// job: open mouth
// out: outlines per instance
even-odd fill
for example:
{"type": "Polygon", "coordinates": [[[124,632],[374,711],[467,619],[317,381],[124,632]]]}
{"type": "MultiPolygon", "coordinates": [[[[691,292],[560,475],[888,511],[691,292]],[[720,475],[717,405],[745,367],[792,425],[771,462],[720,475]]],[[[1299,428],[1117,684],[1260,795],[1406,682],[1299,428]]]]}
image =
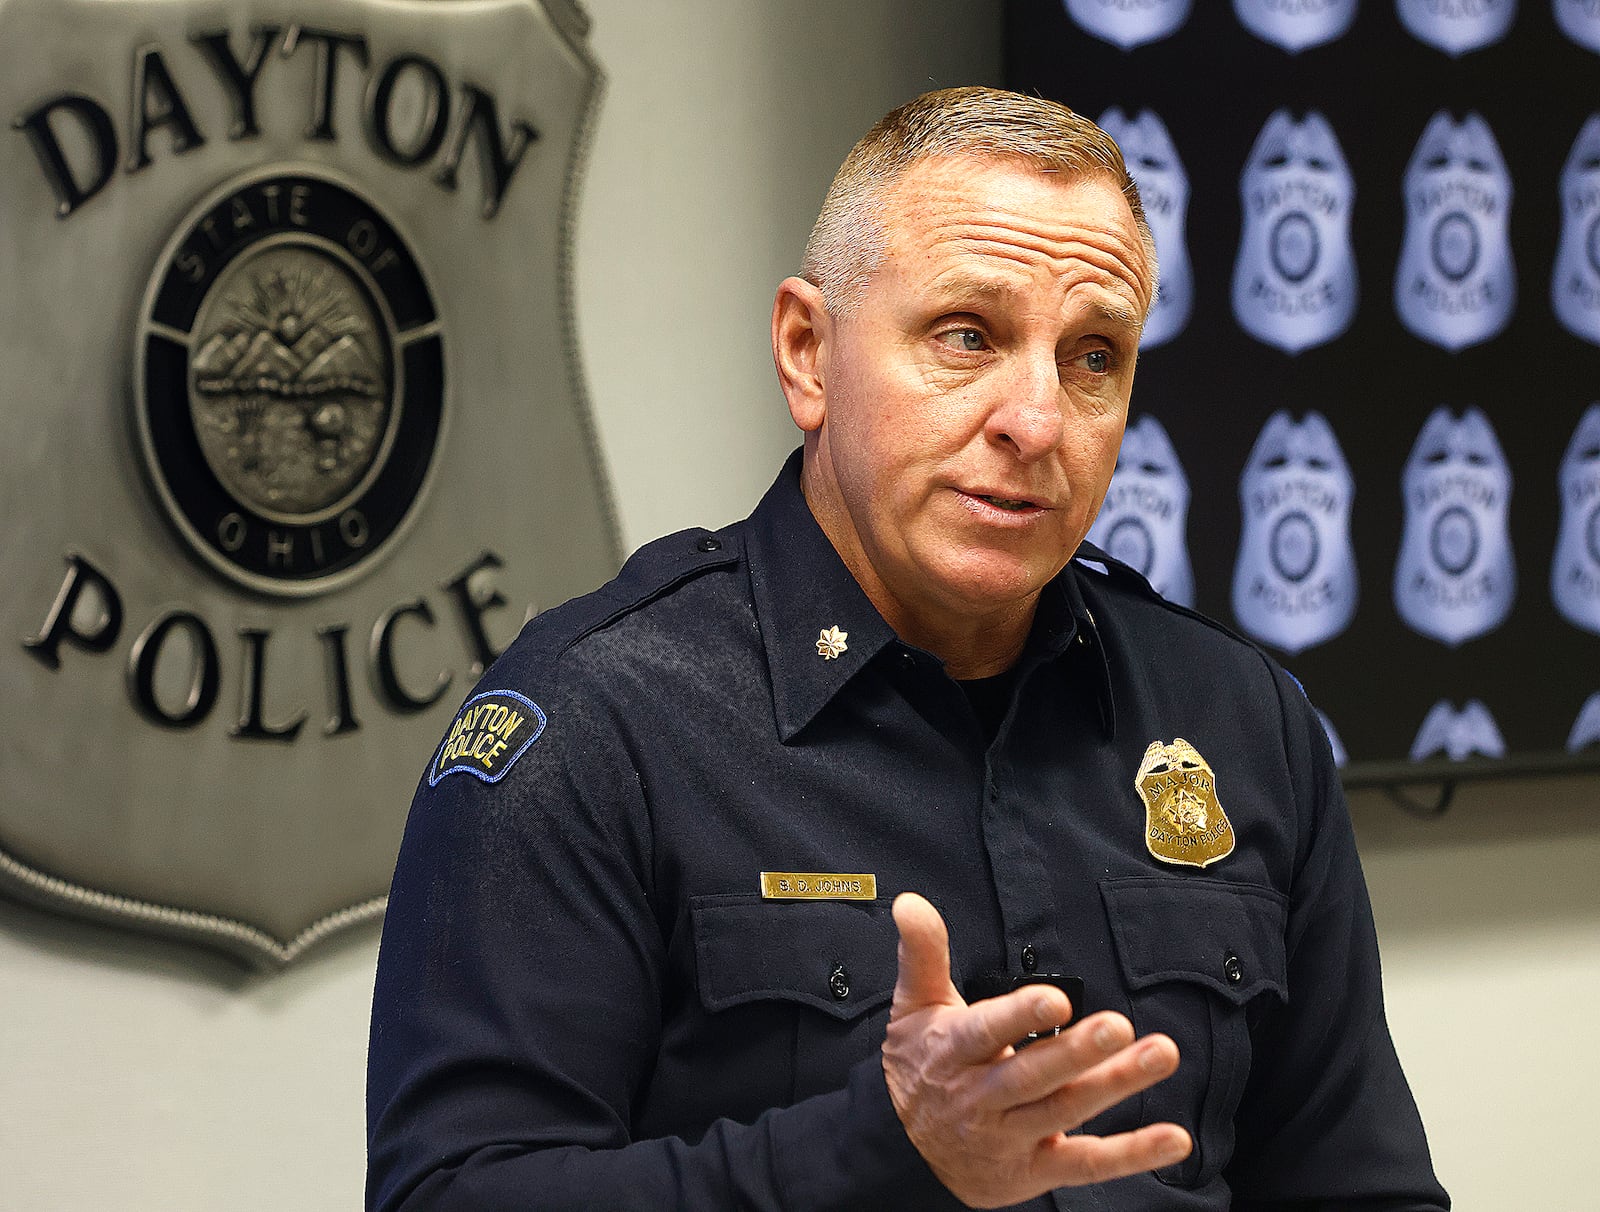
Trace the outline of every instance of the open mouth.
{"type": "Polygon", "coordinates": [[[1034,502],[1025,499],[1007,498],[984,494],[971,494],[978,499],[998,508],[1011,512],[1019,512],[1031,509],[1037,508],[1034,502]]]}

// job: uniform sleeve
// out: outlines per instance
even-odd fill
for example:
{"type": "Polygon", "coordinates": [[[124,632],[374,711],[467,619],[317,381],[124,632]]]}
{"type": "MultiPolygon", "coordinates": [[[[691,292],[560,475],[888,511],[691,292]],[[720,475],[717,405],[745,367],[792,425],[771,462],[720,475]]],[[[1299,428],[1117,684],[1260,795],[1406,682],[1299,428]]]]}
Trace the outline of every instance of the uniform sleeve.
{"type": "Polygon", "coordinates": [[[1374,1209],[1434,1212],[1449,1208],[1449,1198],[1435,1178],[1420,1117],[1393,1046],[1384,1013],[1378,949],[1370,903],[1343,794],[1321,724],[1295,683],[1277,670],[1278,693],[1286,723],[1284,737],[1303,838],[1293,882],[1286,945],[1289,999],[1286,1006],[1270,1008],[1253,1032],[1254,1054],[1250,1078],[1236,1122],[1236,1149],[1227,1173],[1238,1212],[1272,1209],[1374,1209]]]}
{"type": "MultiPolygon", "coordinates": [[[[667,943],[652,895],[649,827],[637,776],[624,739],[606,712],[584,706],[555,688],[545,730],[492,784],[466,771],[437,777],[437,753],[412,805],[392,888],[377,969],[368,1068],[368,1208],[373,1209],[640,1209],[689,1208],[794,1209],[958,1206],[933,1177],[898,1124],[876,1056],[855,1067],[845,1088],[766,1113],[750,1125],[718,1120],[700,1141],[633,1138],[630,1111],[651,1073],[660,1041],[667,943]]],[[[737,1075],[708,1073],[708,1080],[737,1081],[737,1075]]]]}

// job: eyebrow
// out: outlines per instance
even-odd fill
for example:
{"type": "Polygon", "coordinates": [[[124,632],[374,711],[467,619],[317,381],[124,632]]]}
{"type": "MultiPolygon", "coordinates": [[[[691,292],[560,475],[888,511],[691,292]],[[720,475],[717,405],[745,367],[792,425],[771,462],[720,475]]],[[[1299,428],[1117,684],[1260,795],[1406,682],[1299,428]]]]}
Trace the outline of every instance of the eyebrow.
{"type": "Polygon", "coordinates": [[[1093,310],[1111,322],[1123,325],[1136,331],[1142,328],[1142,321],[1134,310],[1126,306],[1098,303],[1092,305],[1093,310]]]}
{"type": "MultiPolygon", "coordinates": [[[[977,296],[985,298],[1004,298],[1021,294],[1022,290],[1002,280],[966,273],[957,273],[934,284],[933,294],[938,298],[953,301],[965,296],[977,296]]],[[[1126,305],[1097,301],[1089,305],[1093,311],[1110,322],[1125,325],[1136,330],[1142,326],[1142,321],[1134,308],[1126,305]]]]}

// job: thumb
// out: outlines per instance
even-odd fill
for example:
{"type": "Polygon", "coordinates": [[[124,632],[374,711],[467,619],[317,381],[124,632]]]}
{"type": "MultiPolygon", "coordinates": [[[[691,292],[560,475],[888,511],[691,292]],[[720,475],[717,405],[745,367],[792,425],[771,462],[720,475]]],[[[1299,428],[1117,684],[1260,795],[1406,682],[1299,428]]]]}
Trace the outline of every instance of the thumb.
{"type": "Polygon", "coordinates": [[[907,892],[897,896],[891,909],[899,933],[897,980],[893,996],[892,1017],[902,1017],[928,1006],[966,1004],[951,981],[948,932],[944,921],[932,904],[918,894],[907,892]]]}

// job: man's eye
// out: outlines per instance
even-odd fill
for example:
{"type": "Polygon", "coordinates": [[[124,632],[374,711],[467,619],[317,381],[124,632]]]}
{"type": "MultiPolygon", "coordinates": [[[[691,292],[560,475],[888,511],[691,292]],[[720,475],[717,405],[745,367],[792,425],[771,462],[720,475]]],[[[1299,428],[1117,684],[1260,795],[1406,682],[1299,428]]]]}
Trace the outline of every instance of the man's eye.
{"type": "Polygon", "coordinates": [[[941,334],[940,340],[952,347],[963,351],[972,352],[981,351],[984,347],[984,337],[980,331],[972,328],[960,328],[941,334]]]}
{"type": "Polygon", "coordinates": [[[1105,373],[1110,369],[1111,363],[1109,352],[1105,350],[1093,350],[1082,356],[1085,367],[1092,373],[1097,374],[1105,373]]]}

